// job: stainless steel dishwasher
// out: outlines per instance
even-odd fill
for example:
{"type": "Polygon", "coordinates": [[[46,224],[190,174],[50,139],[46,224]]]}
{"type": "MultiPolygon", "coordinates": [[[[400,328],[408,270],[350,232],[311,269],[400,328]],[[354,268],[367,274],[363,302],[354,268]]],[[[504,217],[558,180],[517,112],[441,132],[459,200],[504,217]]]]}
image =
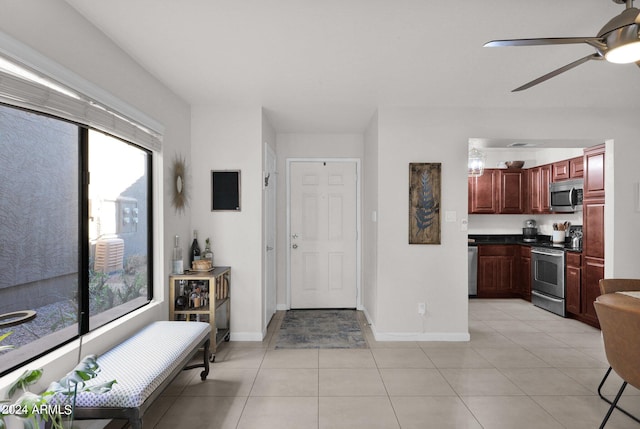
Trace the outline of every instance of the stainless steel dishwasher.
{"type": "Polygon", "coordinates": [[[469,296],[477,296],[477,272],[478,254],[478,250],[477,246],[468,246],[468,284],[469,296]]]}

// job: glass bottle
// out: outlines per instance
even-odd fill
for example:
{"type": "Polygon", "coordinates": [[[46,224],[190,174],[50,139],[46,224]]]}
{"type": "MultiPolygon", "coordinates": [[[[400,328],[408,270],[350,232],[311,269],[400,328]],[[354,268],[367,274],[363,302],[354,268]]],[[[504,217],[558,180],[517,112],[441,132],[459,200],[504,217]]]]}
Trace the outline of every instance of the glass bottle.
{"type": "Polygon", "coordinates": [[[213,266],[213,255],[210,244],[210,240],[208,237],[205,241],[205,247],[203,255],[203,259],[209,260],[212,264],[213,266]]]}
{"type": "Polygon", "coordinates": [[[197,240],[197,230],[194,230],[194,232],[193,237],[194,235],[193,241],[191,247],[190,258],[191,268],[193,267],[192,265],[193,261],[196,261],[201,259],[201,252],[200,247],[197,240]]]}
{"type": "Polygon", "coordinates": [[[184,270],[182,254],[182,249],[180,246],[179,237],[180,236],[176,235],[174,241],[174,246],[172,256],[172,270],[174,274],[183,274],[184,270]]]}

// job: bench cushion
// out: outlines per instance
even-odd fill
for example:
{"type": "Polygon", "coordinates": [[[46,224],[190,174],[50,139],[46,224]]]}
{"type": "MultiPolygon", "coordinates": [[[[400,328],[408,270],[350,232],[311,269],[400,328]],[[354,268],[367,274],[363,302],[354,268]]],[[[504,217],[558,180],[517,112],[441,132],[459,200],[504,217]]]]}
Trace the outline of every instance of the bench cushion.
{"type": "Polygon", "coordinates": [[[100,373],[96,378],[88,382],[87,385],[103,383],[114,379],[118,381],[108,393],[96,394],[85,392],[77,394],[76,407],[102,407],[133,408],[140,407],[143,403],[180,364],[186,354],[193,350],[205,338],[210,334],[211,328],[209,324],[201,322],[159,321],[151,324],[120,344],[98,357],[100,373]]]}

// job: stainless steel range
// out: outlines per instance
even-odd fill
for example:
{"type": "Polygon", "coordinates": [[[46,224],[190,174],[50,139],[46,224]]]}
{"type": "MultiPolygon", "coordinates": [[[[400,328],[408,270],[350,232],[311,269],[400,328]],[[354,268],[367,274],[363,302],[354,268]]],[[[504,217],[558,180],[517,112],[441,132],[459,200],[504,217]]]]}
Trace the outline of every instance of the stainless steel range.
{"type": "Polygon", "coordinates": [[[532,303],[539,307],[564,317],[566,316],[565,303],[565,254],[564,250],[556,248],[545,248],[535,247],[531,249],[532,267],[532,280],[531,285],[532,303]]]}

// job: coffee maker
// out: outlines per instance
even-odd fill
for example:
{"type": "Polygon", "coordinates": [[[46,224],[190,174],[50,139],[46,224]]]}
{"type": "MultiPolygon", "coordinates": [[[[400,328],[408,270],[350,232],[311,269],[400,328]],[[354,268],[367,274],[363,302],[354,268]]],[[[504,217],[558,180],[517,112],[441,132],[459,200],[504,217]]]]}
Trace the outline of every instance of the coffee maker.
{"type": "Polygon", "coordinates": [[[525,221],[525,225],[523,228],[523,242],[537,242],[537,237],[538,229],[537,231],[536,220],[530,219],[525,221]]]}

